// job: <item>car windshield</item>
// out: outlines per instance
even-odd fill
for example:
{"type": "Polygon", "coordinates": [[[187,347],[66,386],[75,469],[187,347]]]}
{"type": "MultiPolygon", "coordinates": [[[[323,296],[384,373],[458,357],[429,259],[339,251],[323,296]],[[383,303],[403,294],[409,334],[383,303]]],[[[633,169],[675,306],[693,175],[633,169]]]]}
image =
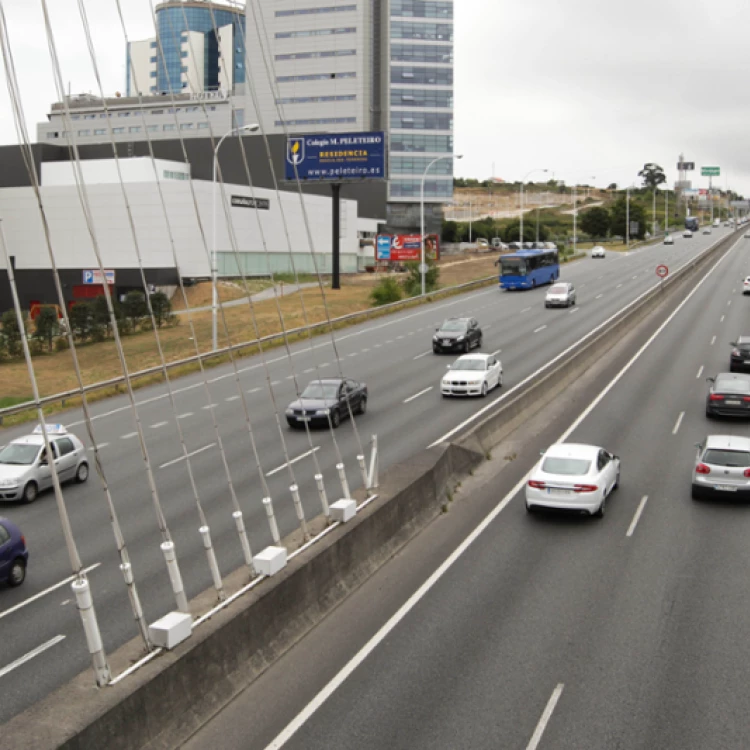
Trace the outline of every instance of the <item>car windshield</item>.
{"type": "Polygon", "coordinates": [[[316,399],[336,399],[338,392],[338,384],[323,383],[315,382],[308,385],[301,394],[301,398],[316,399]]]}
{"type": "Polygon", "coordinates": [[[442,325],[440,329],[441,331],[450,332],[462,331],[466,330],[466,323],[462,321],[445,321],[442,325]]]}
{"type": "Polygon", "coordinates": [[[746,379],[717,378],[714,389],[715,391],[723,393],[742,394],[750,393],[750,381],[746,379]]]}
{"type": "Polygon", "coordinates": [[[482,371],[486,369],[486,364],[483,359],[474,358],[470,359],[458,359],[451,367],[452,370],[470,371],[482,371]]]}
{"type": "Polygon", "coordinates": [[[549,293],[552,294],[566,294],[568,290],[565,285],[555,285],[550,288],[549,293]]]}
{"type": "Polygon", "coordinates": [[[718,449],[707,449],[703,457],[703,462],[714,465],[729,467],[746,467],[750,466],[750,452],[746,451],[718,449]]]}
{"type": "Polygon", "coordinates": [[[507,275],[526,275],[526,265],[524,259],[514,258],[501,258],[501,262],[502,274],[507,275]]]}
{"type": "Polygon", "coordinates": [[[31,444],[11,443],[4,448],[0,453],[0,464],[24,465],[28,465],[32,464],[36,457],[40,446],[31,444]]]}
{"type": "Polygon", "coordinates": [[[578,476],[587,474],[589,470],[591,462],[584,459],[557,457],[548,457],[543,460],[542,469],[545,473],[573,476],[578,476]]]}

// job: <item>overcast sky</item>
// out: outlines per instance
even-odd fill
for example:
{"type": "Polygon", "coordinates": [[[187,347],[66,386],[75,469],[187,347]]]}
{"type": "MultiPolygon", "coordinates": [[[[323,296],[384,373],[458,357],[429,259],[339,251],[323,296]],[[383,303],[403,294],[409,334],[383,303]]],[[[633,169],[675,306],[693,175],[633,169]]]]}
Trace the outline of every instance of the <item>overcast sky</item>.
{"type": "MultiPolygon", "coordinates": [[[[456,175],[484,179],[493,175],[513,182],[533,169],[548,168],[548,175],[537,172],[528,179],[558,178],[573,183],[630,185],[645,162],[656,162],[665,168],[670,184],[675,180],[678,154],[697,164],[692,186],[707,187],[707,179],[699,176],[700,165],[720,165],[722,172],[716,184],[750,196],[750,45],[746,42],[750,19],[750,0],[455,0],[455,150],[465,156],[456,166],[456,175]]],[[[30,135],[58,97],[52,75],[39,0],[0,0],[6,16],[30,135]]],[[[97,90],[75,0],[48,0],[64,80],[74,93],[97,90]]],[[[125,46],[114,0],[85,0],[106,92],[123,91],[125,78],[125,46]]],[[[121,0],[130,39],[152,37],[151,0],[121,0]]],[[[17,143],[3,68],[0,61],[0,144],[17,143]]]]}

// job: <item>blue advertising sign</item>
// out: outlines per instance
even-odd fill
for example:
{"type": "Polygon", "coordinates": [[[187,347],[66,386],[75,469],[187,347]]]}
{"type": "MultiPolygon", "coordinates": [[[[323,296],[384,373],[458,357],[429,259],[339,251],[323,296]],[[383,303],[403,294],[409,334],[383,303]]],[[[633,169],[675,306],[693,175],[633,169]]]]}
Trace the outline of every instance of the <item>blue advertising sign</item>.
{"type": "Polygon", "coordinates": [[[378,260],[391,260],[391,235],[378,235],[377,239],[376,258],[378,260]]]}
{"type": "Polygon", "coordinates": [[[285,176],[287,180],[299,180],[335,181],[369,179],[386,179],[385,156],[385,134],[381,132],[362,132],[358,133],[322,134],[289,137],[287,143],[285,176]]]}

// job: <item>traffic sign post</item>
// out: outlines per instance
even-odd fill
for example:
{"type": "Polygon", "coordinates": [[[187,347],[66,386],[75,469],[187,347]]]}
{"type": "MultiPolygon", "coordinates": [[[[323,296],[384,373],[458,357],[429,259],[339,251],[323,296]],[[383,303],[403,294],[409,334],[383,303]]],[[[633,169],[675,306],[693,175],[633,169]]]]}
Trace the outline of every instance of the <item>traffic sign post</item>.
{"type": "Polygon", "coordinates": [[[701,176],[707,176],[711,177],[716,176],[720,176],[720,167],[716,166],[705,166],[701,168],[701,176]]]}
{"type": "Polygon", "coordinates": [[[656,267],[656,275],[662,280],[667,277],[669,271],[667,265],[661,264],[656,267]]]}

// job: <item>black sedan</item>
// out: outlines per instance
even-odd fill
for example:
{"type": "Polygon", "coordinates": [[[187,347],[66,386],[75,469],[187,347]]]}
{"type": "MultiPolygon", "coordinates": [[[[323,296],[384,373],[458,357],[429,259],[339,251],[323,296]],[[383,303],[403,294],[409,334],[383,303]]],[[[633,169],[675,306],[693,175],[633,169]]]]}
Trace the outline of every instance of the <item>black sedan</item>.
{"type": "Polygon", "coordinates": [[[714,378],[707,378],[710,386],[706,401],[706,417],[725,416],[750,417],[750,375],[734,373],[720,373],[714,378]]]}
{"type": "Polygon", "coordinates": [[[750,336],[740,336],[736,342],[732,342],[733,348],[730,357],[730,371],[735,372],[750,371],[750,336]]]}
{"type": "Polygon", "coordinates": [[[367,407],[368,390],[366,385],[347,378],[312,380],[301,394],[299,399],[292,402],[286,409],[286,420],[291,427],[303,427],[307,422],[311,425],[328,425],[329,419],[332,427],[338,427],[342,420],[351,414],[364,414],[367,407]]]}
{"type": "Polygon", "coordinates": [[[460,351],[467,353],[475,346],[481,349],[482,341],[482,331],[477,320],[473,318],[461,318],[456,317],[446,319],[438,329],[433,337],[433,353],[460,351]]]}

